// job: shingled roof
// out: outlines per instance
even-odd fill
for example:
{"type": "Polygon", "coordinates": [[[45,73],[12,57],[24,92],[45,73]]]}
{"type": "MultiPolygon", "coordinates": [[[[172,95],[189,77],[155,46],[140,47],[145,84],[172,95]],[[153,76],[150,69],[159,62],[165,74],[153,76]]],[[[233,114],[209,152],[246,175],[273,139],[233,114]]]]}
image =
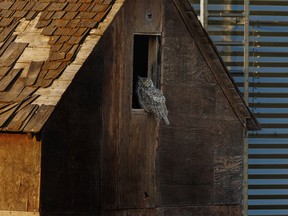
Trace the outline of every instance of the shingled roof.
{"type": "Polygon", "coordinates": [[[71,82],[74,76],[80,68],[123,3],[124,0],[45,0],[23,1],[16,0],[12,1],[4,1],[0,2],[0,130],[7,131],[39,132],[45,122],[51,114],[62,95],[71,82]]]}

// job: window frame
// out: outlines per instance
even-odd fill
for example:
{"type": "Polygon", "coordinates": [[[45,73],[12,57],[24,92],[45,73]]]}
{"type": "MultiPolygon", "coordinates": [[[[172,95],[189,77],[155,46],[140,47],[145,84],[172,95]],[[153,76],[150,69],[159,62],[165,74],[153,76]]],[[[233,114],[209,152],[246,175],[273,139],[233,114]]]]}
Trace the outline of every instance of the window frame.
{"type": "Polygon", "coordinates": [[[135,69],[137,70],[137,69],[134,64],[135,56],[139,53],[135,53],[139,51],[135,49],[135,37],[147,37],[148,42],[147,44],[148,48],[147,55],[147,72],[146,74],[148,78],[151,78],[155,87],[160,89],[161,87],[161,38],[161,34],[139,33],[135,33],[133,36],[133,53],[132,86],[132,100],[131,106],[133,111],[138,111],[145,110],[140,107],[136,94],[136,87],[137,85],[138,75],[135,69]],[[137,99],[137,105],[135,105],[136,101],[137,99]]]}

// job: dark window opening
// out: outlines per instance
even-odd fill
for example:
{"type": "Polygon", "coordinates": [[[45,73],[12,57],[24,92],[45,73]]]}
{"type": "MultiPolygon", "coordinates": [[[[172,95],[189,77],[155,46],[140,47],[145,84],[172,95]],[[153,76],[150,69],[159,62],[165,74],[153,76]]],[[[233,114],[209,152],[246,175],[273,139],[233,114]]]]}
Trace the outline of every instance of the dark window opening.
{"type": "Polygon", "coordinates": [[[141,108],[139,103],[138,100],[136,90],[137,92],[137,86],[138,76],[143,77],[148,77],[148,47],[149,37],[144,35],[135,35],[134,38],[134,47],[133,66],[133,89],[132,108],[135,109],[139,109],[141,108]]]}
{"type": "Polygon", "coordinates": [[[151,78],[155,86],[159,88],[160,84],[159,53],[159,36],[149,35],[134,35],[133,58],[133,82],[132,107],[134,109],[141,109],[140,105],[138,101],[137,92],[137,87],[138,77],[147,77],[151,78]]]}

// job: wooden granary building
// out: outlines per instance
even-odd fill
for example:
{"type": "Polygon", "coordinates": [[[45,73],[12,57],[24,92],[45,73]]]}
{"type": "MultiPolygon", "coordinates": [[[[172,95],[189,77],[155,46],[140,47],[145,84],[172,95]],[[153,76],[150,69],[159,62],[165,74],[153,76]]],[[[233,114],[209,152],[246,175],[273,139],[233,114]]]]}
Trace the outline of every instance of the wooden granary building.
{"type": "Polygon", "coordinates": [[[0,216],[37,216],[41,215],[66,216],[193,216],[236,216],[241,215],[243,141],[246,130],[259,128],[257,123],[247,107],[216,50],[187,0],[29,0],[0,1],[0,216]],[[152,76],[155,83],[165,96],[169,114],[170,125],[165,124],[139,107],[135,92],[136,76],[152,76]]]}

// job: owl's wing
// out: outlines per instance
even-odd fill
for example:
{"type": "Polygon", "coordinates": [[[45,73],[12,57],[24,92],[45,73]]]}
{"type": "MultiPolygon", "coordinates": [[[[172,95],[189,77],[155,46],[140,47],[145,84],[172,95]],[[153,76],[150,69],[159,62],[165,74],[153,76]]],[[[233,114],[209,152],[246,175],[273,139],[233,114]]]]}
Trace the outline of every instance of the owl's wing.
{"type": "Polygon", "coordinates": [[[147,93],[151,99],[160,103],[165,103],[166,100],[162,92],[158,89],[156,88],[152,88],[154,89],[150,89],[147,93]]]}
{"type": "Polygon", "coordinates": [[[138,93],[139,102],[141,106],[145,111],[154,113],[157,117],[164,120],[166,124],[169,124],[168,115],[168,111],[165,102],[167,101],[166,100],[162,92],[158,89],[154,87],[149,87],[151,88],[139,88],[138,93]]]}
{"type": "Polygon", "coordinates": [[[160,90],[156,88],[149,92],[149,97],[151,101],[151,106],[149,107],[152,111],[154,113],[160,118],[166,116],[168,116],[168,112],[165,102],[166,104],[166,100],[163,94],[160,90]]]}

